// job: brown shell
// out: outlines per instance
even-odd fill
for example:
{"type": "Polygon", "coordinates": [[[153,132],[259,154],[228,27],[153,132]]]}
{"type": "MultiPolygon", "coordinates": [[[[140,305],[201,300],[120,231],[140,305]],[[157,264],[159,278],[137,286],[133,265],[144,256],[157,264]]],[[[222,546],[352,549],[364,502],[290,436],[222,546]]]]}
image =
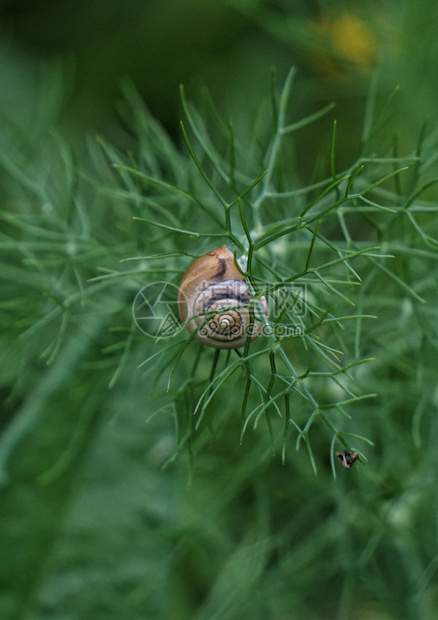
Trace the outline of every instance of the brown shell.
{"type": "Polygon", "coordinates": [[[200,286],[203,281],[206,285],[200,289],[207,288],[210,284],[224,280],[239,280],[244,281],[244,277],[235,264],[233,253],[223,245],[197,259],[189,268],[184,275],[180,284],[178,298],[178,305],[181,321],[186,321],[188,317],[188,306],[186,301],[200,286]]]}
{"type": "MultiPolygon", "coordinates": [[[[265,323],[259,318],[255,318],[248,306],[251,302],[251,296],[244,277],[235,262],[233,252],[222,246],[198,258],[189,268],[183,277],[179,287],[178,304],[180,317],[189,333],[194,333],[194,337],[205,345],[220,349],[236,349],[246,345],[249,333],[252,341],[262,334],[265,323]]],[[[258,300],[266,317],[269,313],[266,298],[262,297],[258,300]]]]}

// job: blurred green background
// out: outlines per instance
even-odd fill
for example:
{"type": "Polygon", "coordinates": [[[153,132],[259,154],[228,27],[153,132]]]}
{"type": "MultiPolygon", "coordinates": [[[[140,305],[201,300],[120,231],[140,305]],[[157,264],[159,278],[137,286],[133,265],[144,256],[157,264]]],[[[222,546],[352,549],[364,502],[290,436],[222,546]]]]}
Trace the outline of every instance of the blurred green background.
{"type": "MultiPolygon", "coordinates": [[[[179,86],[182,82],[194,102],[207,86],[221,115],[249,134],[261,100],[267,97],[272,66],[281,84],[292,65],[298,68],[292,106],[298,119],[335,100],[337,106],[339,167],[350,165],[359,151],[367,94],[376,73],[382,102],[399,85],[388,127],[397,129],[400,152],[414,153],[426,118],[431,172],[436,168],[438,78],[438,6],[434,0],[339,1],[235,0],[93,0],[82,2],[6,0],[0,4],[0,131],[2,200],[1,355],[2,435],[0,439],[0,617],[7,619],[242,619],[294,620],[300,618],[368,620],[436,618],[438,550],[436,378],[432,370],[437,349],[427,342],[426,357],[403,358],[387,341],[384,392],[373,407],[357,412],[358,423],[377,445],[368,464],[333,476],[324,456],[315,478],[305,453],[291,453],[284,467],[260,439],[238,445],[238,421],[227,420],[222,433],[196,455],[191,467],[184,452],[167,468],[160,467],[175,449],[172,419],[164,414],[146,423],[152,378],[137,369],[145,351],[130,352],[113,389],[108,387],[123,352],[111,328],[129,329],[131,298],[105,288],[72,312],[61,328],[50,320],[45,290],[52,290],[53,303],[63,305],[97,273],[97,265],[110,268],[133,251],[125,238],[140,235],[124,212],[96,196],[100,180],[112,175],[92,145],[99,134],[122,150],[134,148],[137,137],[119,115],[125,109],[120,84],[131,78],[153,116],[162,123],[178,150],[183,149],[178,123],[181,117],[179,86]],[[40,218],[50,213],[53,195],[65,206],[65,220],[45,227],[40,218]],[[80,205],[81,229],[70,216],[73,202],[80,205]],[[69,263],[58,248],[65,239],[72,251],[69,263]],[[7,213],[25,215],[19,227],[7,213]],[[83,179],[101,179],[83,188],[83,179]],[[421,376],[427,390],[418,390],[421,376]]],[[[297,137],[297,176],[309,184],[322,147],[329,150],[331,123],[309,127],[297,137]]],[[[324,437],[314,439],[324,453],[324,437]]]]}
{"type": "Polygon", "coordinates": [[[296,1],[239,0],[235,2],[220,0],[151,0],[147,2],[107,0],[86,3],[38,2],[4,2],[2,10],[2,96],[5,105],[13,98],[18,113],[28,106],[33,107],[32,94],[40,95],[41,72],[57,64],[61,66],[65,93],[61,122],[65,125],[86,127],[107,133],[114,114],[114,105],[120,97],[120,77],[131,76],[153,114],[174,132],[179,109],[178,87],[181,82],[187,87],[208,86],[219,108],[233,115],[243,115],[257,105],[264,92],[271,67],[275,67],[281,81],[292,65],[297,67],[301,86],[294,95],[306,106],[321,100],[336,98],[338,105],[344,104],[339,115],[359,113],[350,103],[360,106],[369,73],[376,65],[383,66],[385,84],[390,91],[397,85],[401,86],[400,100],[405,107],[406,125],[415,131],[426,115],[434,115],[436,38],[433,30],[438,10],[432,0],[398,2],[296,1]]]}

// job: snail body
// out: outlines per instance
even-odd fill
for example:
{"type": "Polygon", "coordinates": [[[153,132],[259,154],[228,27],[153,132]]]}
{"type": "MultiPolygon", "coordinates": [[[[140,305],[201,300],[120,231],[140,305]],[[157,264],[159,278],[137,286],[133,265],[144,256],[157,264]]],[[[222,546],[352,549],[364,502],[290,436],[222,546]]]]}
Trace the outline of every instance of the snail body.
{"type": "MultiPolygon", "coordinates": [[[[261,335],[264,324],[258,319],[259,313],[255,303],[251,306],[252,298],[244,277],[235,264],[233,253],[225,247],[221,246],[196,260],[185,273],[179,286],[178,304],[181,321],[186,323],[187,330],[199,341],[208,346],[220,349],[236,349],[245,345],[249,334],[252,341],[261,335]]],[[[261,297],[259,301],[264,313],[268,317],[268,306],[265,298],[261,297]]]]}

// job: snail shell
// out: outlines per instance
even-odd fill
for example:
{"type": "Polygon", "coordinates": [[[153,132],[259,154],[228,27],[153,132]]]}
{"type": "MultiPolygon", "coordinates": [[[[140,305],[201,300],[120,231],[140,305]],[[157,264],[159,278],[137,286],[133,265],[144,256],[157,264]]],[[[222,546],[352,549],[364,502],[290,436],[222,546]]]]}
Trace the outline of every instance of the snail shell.
{"type": "MultiPolygon", "coordinates": [[[[245,345],[249,333],[252,341],[260,336],[263,330],[263,323],[256,319],[259,314],[257,305],[250,306],[251,296],[244,277],[235,264],[233,253],[225,247],[221,246],[196,260],[189,268],[183,277],[179,289],[178,304],[181,321],[186,322],[186,328],[191,333],[195,332],[195,338],[205,345],[220,349],[236,349],[245,345]]],[[[269,314],[266,299],[262,296],[259,301],[266,316],[269,314]]]]}

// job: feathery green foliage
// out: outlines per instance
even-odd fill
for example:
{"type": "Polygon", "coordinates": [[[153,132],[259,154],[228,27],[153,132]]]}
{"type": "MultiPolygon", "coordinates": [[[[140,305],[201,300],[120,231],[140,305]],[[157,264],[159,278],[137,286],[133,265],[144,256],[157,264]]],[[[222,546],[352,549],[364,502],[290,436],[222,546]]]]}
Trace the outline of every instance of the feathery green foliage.
{"type": "Polygon", "coordinates": [[[128,83],[124,84],[124,123],[135,137],[129,152],[121,152],[102,138],[90,145],[91,165],[77,165],[71,151],[54,132],[29,144],[22,138],[13,154],[2,151],[1,306],[2,390],[5,395],[4,428],[0,443],[2,557],[0,605],[7,617],[231,619],[236,618],[349,617],[354,608],[365,617],[430,617],[437,604],[435,541],[436,485],[436,304],[437,227],[434,168],[437,136],[425,130],[412,153],[401,154],[395,137],[385,134],[388,109],[373,83],[356,158],[345,170],[338,167],[337,134],[342,118],[335,119],[331,103],[304,119],[293,119],[293,71],[279,92],[273,80],[270,94],[248,129],[223,122],[208,98],[195,108],[183,95],[185,148],[177,149],[128,83]],[[225,242],[235,249],[256,297],[268,295],[270,332],[237,353],[211,351],[190,338],[182,327],[172,338],[152,339],[136,328],[131,309],[137,292],[152,281],[177,284],[193,259],[225,242]],[[297,174],[296,136],[311,123],[330,125],[332,140],[322,144],[313,179],[297,174]],[[362,457],[346,472],[335,454],[348,448],[362,457]],[[293,287],[306,287],[297,307],[283,305],[293,287]],[[278,329],[286,323],[299,327],[291,336],[278,329]],[[293,448],[306,447],[310,461],[293,448]]]}

